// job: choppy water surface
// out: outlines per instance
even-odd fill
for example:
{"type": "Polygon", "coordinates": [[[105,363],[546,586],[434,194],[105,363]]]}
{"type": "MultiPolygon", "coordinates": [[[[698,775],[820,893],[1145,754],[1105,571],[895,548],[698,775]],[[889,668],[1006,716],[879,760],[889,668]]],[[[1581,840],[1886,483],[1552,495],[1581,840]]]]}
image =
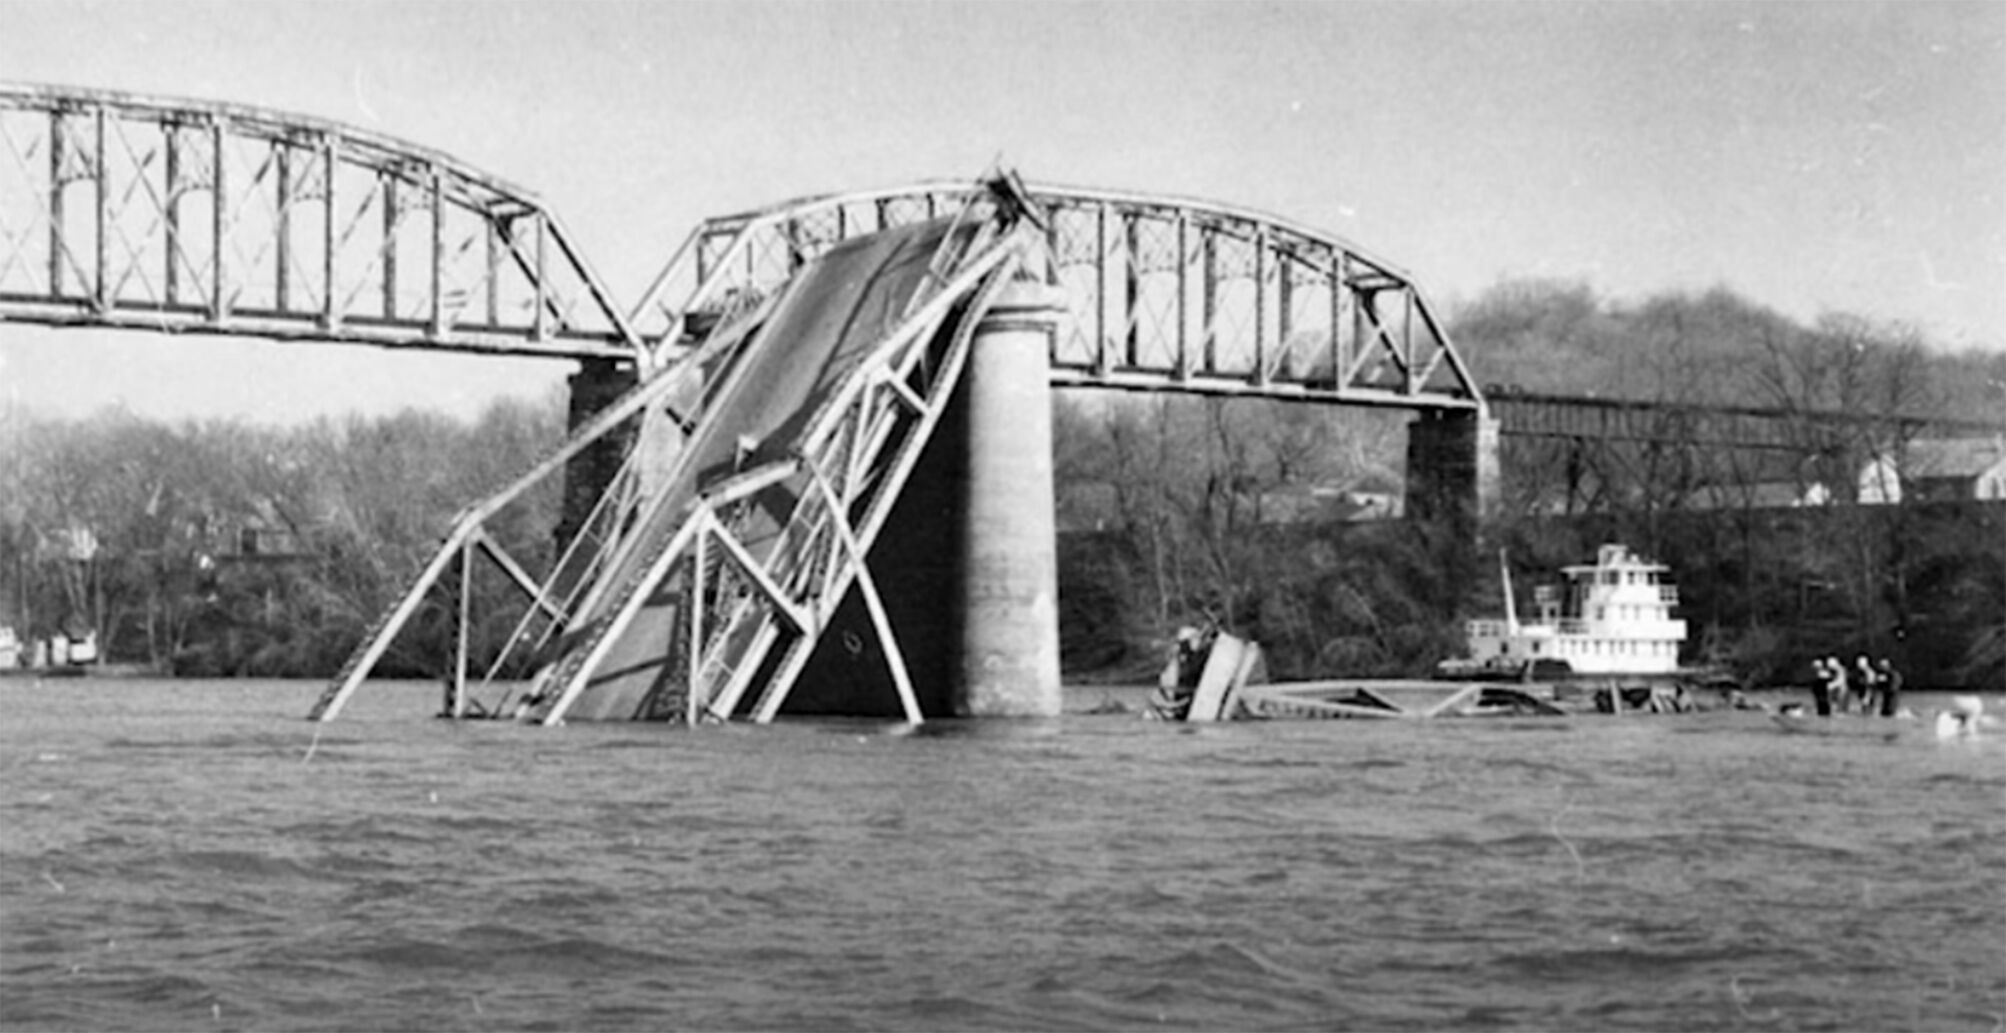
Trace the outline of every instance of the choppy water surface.
{"type": "Polygon", "coordinates": [[[1183,728],[1114,715],[923,730],[841,723],[698,729],[619,725],[544,729],[428,720],[434,686],[369,686],[332,726],[300,720],[319,686],[299,683],[27,682],[0,682],[0,1026],[21,1029],[1102,1029],[1106,1028],[1999,1029],[2006,1015],[2006,742],[1937,741],[1922,730],[1842,736],[1785,735],[1761,714],[1491,721],[1268,723],[1183,728]]]}

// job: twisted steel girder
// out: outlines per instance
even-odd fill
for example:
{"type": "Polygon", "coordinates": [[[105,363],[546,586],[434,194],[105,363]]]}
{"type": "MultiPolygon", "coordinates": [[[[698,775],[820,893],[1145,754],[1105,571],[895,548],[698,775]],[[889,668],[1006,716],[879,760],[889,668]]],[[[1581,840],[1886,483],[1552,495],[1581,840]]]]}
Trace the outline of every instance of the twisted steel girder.
{"type": "Polygon", "coordinates": [[[52,86],[0,83],[0,321],[304,339],[469,352],[635,361],[642,353],[639,337],[554,214],[531,193],[444,154],[352,126],[248,106],[52,86]]]}

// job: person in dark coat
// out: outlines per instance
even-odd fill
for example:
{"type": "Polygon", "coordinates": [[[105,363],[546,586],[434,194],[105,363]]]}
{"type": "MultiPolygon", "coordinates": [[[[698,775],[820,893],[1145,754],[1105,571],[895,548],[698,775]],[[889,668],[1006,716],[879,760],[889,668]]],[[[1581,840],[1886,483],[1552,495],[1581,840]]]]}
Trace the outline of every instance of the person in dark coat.
{"type": "Polygon", "coordinates": [[[1825,658],[1818,658],[1813,661],[1813,678],[1811,686],[1815,713],[1822,717],[1830,716],[1831,710],[1830,682],[1831,676],[1825,658]]]}
{"type": "Polygon", "coordinates": [[[1879,663],[1880,716],[1885,717],[1893,717],[1898,714],[1900,693],[1905,680],[1888,658],[1882,658],[1879,663]]]}

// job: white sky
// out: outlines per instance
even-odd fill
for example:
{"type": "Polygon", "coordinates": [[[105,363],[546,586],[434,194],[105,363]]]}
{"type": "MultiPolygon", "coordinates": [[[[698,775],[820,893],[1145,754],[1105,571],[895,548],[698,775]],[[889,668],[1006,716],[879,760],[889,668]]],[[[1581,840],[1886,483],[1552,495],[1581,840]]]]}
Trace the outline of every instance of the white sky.
{"type": "MultiPolygon", "coordinates": [[[[1413,272],[1440,303],[1470,298],[1506,276],[1581,278],[1618,300],[1722,284],[1803,320],[1830,309],[1916,324],[1943,346],[2006,349],[2006,2],[1789,4],[939,3],[447,2],[7,3],[0,12],[0,78],[230,101],[332,118],[436,148],[538,192],[558,213],[627,305],[699,219],[806,194],[979,173],[999,156],[1032,180],[1191,195],[1275,213],[1341,235],[1413,272]]],[[[119,401],[146,415],[277,419],[418,405],[469,414],[494,395],[543,393],[570,365],[190,337],[0,327],[0,385],[36,412],[80,413],[119,401]]]]}

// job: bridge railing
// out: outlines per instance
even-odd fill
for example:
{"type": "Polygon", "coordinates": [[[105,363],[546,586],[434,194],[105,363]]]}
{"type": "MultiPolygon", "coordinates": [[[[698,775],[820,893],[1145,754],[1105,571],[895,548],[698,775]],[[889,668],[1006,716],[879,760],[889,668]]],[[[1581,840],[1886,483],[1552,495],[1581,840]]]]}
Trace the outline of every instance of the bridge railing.
{"type": "Polygon", "coordinates": [[[478,352],[634,360],[639,339],[557,218],[533,195],[443,154],[351,126],[243,106],[34,85],[0,84],[0,320],[342,341],[478,352]]]}
{"type": "MultiPolygon", "coordinates": [[[[1271,216],[1194,200],[1033,184],[1019,188],[1043,232],[1045,277],[1065,290],[1071,317],[1051,356],[1056,384],[1073,386],[1261,396],[1422,408],[1481,408],[1482,395],[1421,288],[1407,273],[1347,242],[1271,216]]],[[[694,313],[731,310],[778,288],[803,264],[852,237],[961,210],[984,191],[981,183],[933,182],[889,189],[808,198],[706,222],[688,237],[630,315],[657,365],[675,361],[694,313]]]]}

